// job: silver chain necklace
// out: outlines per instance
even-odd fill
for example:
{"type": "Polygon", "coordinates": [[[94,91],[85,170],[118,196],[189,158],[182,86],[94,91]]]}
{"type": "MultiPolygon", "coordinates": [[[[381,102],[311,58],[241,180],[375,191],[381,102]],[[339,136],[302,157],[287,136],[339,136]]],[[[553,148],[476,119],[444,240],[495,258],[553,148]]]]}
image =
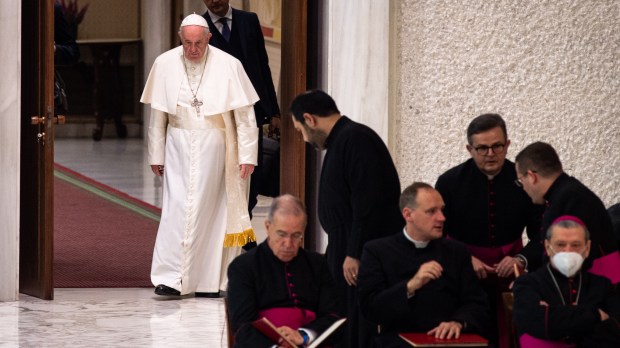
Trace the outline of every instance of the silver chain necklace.
{"type": "Polygon", "coordinates": [[[186,64],[185,56],[183,51],[183,61],[186,74],[188,82],[188,85],[193,96],[193,100],[191,104],[191,106],[196,108],[196,111],[197,115],[200,115],[200,108],[203,104],[203,102],[202,101],[198,101],[197,97],[197,93],[201,85],[201,82],[205,72],[206,68],[206,64],[208,57],[208,53],[209,49],[207,45],[207,49],[205,53],[205,61],[203,67],[203,69],[198,86],[195,93],[194,91],[193,91],[190,80],[186,64]]]}
{"type": "MultiPolygon", "coordinates": [[[[563,305],[566,305],[563,295],[559,286],[554,276],[552,271],[551,270],[550,265],[548,262],[547,267],[548,271],[560,296],[563,305]]],[[[582,275],[580,270],[579,272],[579,281],[578,290],[575,302],[575,305],[578,304],[579,299],[582,285],[582,275]]]]}

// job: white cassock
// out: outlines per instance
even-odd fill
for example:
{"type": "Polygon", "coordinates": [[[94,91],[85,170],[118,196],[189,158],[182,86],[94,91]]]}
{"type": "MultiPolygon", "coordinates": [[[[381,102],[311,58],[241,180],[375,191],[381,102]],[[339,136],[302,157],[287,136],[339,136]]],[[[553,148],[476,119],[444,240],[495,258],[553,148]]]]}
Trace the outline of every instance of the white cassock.
{"type": "Polygon", "coordinates": [[[240,253],[242,245],[255,239],[247,209],[249,179],[240,180],[239,164],[257,164],[258,134],[253,105],[259,99],[240,62],[228,54],[210,45],[204,62],[193,63],[186,60],[187,74],[184,65],[183,50],[181,46],[162,54],[155,60],[140,101],[152,107],[148,138],[149,165],[165,165],[164,175],[162,215],[157,235],[153,257],[151,279],[154,285],[164,284],[185,294],[196,292],[216,292],[227,289],[226,269],[231,260],[240,253]],[[202,104],[197,107],[192,105],[193,93],[202,104]]]}

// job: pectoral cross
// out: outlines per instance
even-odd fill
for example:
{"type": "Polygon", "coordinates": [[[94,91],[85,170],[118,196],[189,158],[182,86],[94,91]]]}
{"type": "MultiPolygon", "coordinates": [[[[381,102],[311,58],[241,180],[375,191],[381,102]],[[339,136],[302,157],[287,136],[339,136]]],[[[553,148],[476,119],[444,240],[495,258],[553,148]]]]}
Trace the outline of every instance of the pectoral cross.
{"type": "Polygon", "coordinates": [[[194,99],[192,103],[191,102],[191,106],[196,108],[197,115],[201,114],[200,113],[200,106],[204,105],[202,104],[204,103],[200,101],[199,102],[195,96],[194,99]]]}

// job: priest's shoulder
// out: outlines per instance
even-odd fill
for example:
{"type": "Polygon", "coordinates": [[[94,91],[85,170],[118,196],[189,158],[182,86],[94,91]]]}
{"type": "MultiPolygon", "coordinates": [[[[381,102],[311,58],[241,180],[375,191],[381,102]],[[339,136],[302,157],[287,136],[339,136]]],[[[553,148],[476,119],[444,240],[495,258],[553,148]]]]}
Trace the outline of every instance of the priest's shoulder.
{"type": "Polygon", "coordinates": [[[460,178],[467,175],[471,172],[472,166],[476,164],[473,163],[473,159],[470,158],[464,162],[452,167],[439,176],[438,181],[450,180],[460,178]]]}

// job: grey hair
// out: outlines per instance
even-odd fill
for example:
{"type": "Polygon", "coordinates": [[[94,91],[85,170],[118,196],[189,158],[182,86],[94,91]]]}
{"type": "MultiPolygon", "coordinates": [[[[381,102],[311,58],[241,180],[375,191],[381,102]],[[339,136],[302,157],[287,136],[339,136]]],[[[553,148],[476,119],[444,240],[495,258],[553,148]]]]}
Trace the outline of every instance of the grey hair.
{"type": "Polygon", "coordinates": [[[584,230],[585,234],[585,238],[586,242],[590,240],[590,233],[586,226],[572,220],[561,220],[561,221],[554,223],[550,225],[546,232],[546,239],[550,241],[552,236],[553,230],[556,226],[557,227],[568,229],[575,228],[581,228],[584,230]]]}
{"type": "Polygon", "coordinates": [[[267,217],[267,221],[272,223],[275,214],[291,215],[296,216],[303,216],[304,222],[304,228],[307,222],[307,216],[305,206],[301,200],[297,197],[290,194],[284,194],[275,198],[274,198],[270,207],[267,217]]]}

